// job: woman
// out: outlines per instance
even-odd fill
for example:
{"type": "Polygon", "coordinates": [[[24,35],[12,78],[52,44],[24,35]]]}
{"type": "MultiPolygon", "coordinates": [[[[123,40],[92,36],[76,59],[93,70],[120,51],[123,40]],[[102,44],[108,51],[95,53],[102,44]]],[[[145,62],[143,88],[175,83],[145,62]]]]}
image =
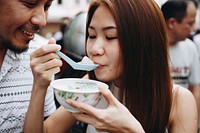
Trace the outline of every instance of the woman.
{"type": "MultiPolygon", "coordinates": [[[[176,85],[173,86],[171,82],[168,63],[168,49],[165,24],[162,14],[159,8],[153,0],[93,0],[90,5],[88,13],[88,17],[86,29],[86,50],[89,57],[95,63],[99,64],[99,67],[89,74],[89,78],[99,80],[110,84],[110,90],[99,88],[101,92],[108,104],[104,101],[100,101],[105,105],[105,109],[99,109],[80,103],[68,99],[67,102],[82,111],[82,113],[69,113],[62,106],[51,116],[43,124],[42,120],[43,116],[42,112],[46,87],[49,85],[52,74],[58,73],[61,63],[57,56],[53,53],[60,48],[54,44],[48,45],[34,52],[31,56],[31,67],[35,76],[35,85],[33,89],[31,103],[27,116],[24,131],[30,132],[31,131],[35,132],[58,133],[65,132],[77,119],[89,124],[87,132],[96,133],[95,127],[98,131],[113,132],[123,132],[134,133],[138,132],[157,133],[163,133],[167,130],[172,133],[193,133],[197,132],[197,110],[195,101],[193,96],[188,90],[176,85]],[[33,108],[37,105],[37,109],[33,108]],[[33,126],[32,121],[35,121],[33,126]]],[[[52,39],[49,43],[55,43],[52,39]]]]}

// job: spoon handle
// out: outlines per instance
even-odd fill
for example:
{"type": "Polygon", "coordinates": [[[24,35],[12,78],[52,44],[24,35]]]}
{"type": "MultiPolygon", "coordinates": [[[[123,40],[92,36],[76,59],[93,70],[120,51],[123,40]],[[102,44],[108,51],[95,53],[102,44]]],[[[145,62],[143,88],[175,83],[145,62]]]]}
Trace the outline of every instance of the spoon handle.
{"type": "Polygon", "coordinates": [[[74,67],[75,62],[67,56],[61,52],[60,51],[56,51],[58,52],[55,52],[58,56],[65,60],[67,63],[73,67],[74,67]]]}

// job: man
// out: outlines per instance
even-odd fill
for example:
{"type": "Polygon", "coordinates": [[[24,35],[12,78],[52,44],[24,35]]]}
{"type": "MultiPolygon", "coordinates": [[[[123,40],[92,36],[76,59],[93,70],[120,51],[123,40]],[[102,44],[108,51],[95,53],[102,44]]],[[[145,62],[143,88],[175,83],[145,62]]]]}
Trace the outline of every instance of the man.
{"type": "Polygon", "coordinates": [[[162,5],[161,9],[165,18],[166,23],[167,27],[167,32],[169,39],[170,51],[170,61],[171,65],[170,67],[171,75],[173,79],[174,83],[181,85],[189,89],[193,93],[197,103],[198,110],[200,111],[200,85],[199,87],[200,81],[200,62],[199,62],[197,50],[194,43],[191,40],[187,39],[191,33],[195,28],[195,21],[197,8],[197,4],[195,1],[189,0],[169,0],[163,5],[162,5]]]}
{"type": "MultiPolygon", "coordinates": [[[[23,125],[26,113],[28,108],[31,95],[33,80],[33,76],[30,67],[30,53],[39,47],[40,47],[40,44],[46,44],[49,42],[37,35],[35,38],[35,34],[40,30],[40,28],[45,26],[47,21],[47,16],[49,7],[51,6],[52,0],[2,0],[0,6],[0,70],[0,133],[20,133],[23,129],[23,125]]],[[[54,112],[56,108],[55,106],[52,87],[51,89],[50,87],[47,93],[44,113],[46,117],[47,116],[54,112]]]]}

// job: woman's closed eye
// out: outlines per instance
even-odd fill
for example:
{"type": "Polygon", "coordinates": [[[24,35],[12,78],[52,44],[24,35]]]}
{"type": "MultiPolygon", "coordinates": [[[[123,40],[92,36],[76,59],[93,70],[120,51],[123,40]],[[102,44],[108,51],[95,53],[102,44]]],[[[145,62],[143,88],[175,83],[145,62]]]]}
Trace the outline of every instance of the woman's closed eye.
{"type": "MultiPolygon", "coordinates": [[[[116,36],[112,37],[106,36],[106,38],[105,36],[106,40],[113,40],[119,38],[116,36]]],[[[92,39],[96,39],[96,36],[91,36],[90,34],[89,38],[92,39]]]]}
{"type": "Polygon", "coordinates": [[[117,36],[111,37],[107,36],[106,39],[109,40],[113,40],[119,38],[117,36]]]}
{"type": "Polygon", "coordinates": [[[91,39],[95,39],[96,37],[97,36],[89,35],[90,40],[91,39]]]}

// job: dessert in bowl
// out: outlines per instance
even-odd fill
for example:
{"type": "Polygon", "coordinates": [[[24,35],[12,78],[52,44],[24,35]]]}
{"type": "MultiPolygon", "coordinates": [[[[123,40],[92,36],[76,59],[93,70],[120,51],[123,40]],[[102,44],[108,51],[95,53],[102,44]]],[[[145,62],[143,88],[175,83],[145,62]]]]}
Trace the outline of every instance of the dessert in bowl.
{"type": "Polygon", "coordinates": [[[101,95],[98,88],[100,87],[107,88],[108,88],[108,85],[102,82],[88,79],[74,78],[62,78],[64,79],[59,79],[52,81],[50,85],[54,88],[55,95],[57,100],[60,104],[60,105],[64,106],[67,111],[72,112],[80,112],[79,110],[69,105],[66,101],[67,98],[72,99],[76,101],[84,103],[95,107],[97,105],[101,98],[101,95]]]}

